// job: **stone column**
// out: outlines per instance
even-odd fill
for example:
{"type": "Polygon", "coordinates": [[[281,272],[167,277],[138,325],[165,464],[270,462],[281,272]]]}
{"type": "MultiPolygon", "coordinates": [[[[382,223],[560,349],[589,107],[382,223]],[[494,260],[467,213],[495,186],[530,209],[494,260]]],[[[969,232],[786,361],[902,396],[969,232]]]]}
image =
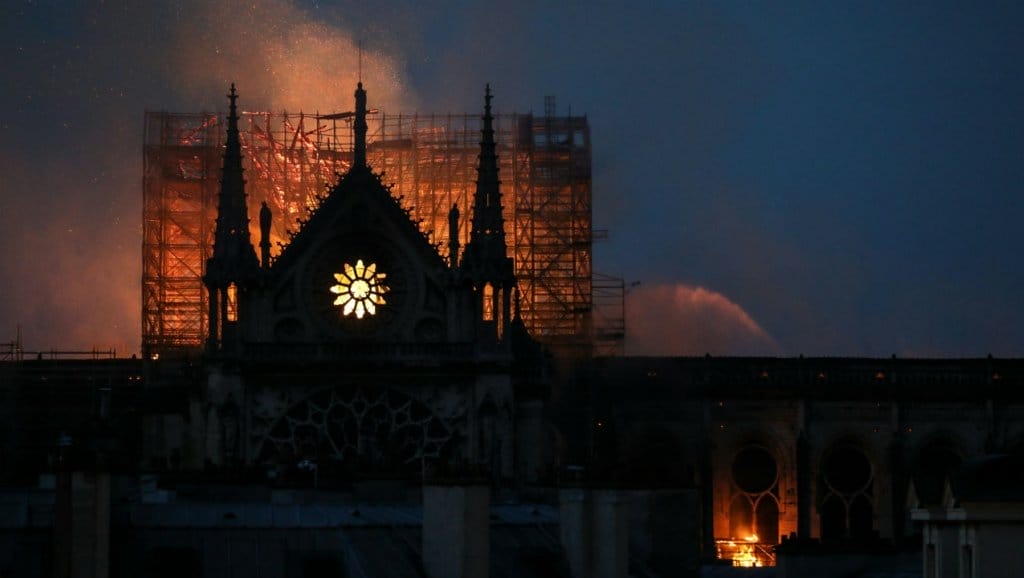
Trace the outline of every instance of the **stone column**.
{"type": "Polygon", "coordinates": [[[811,467],[811,453],[810,444],[805,431],[801,430],[797,442],[797,536],[803,540],[809,540],[812,536],[812,510],[811,487],[812,482],[811,467]]]}
{"type": "Polygon", "coordinates": [[[109,574],[110,502],[110,474],[105,472],[96,473],[76,471],[61,473],[58,481],[54,543],[54,559],[53,566],[55,578],[106,578],[109,574]]]}
{"type": "Polygon", "coordinates": [[[593,574],[594,578],[626,578],[628,574],[629,559],[628,524],[628,505],[622,492],[615,490],[595,490],[593,493],[592,544],[593,574]]]}
{"type": "Polygon", "coordinates": [[[569,488],[559,490],[560,537],[563,549],[570,572],[571,578],[589,578],[591,574],[591,508],[588,491],[580,488],[569,488]]]}
{"type": "Polygon", "coordinates": [[[422,553],[424,567],[429,578],[488,578],[489,572],[490,488],[484,483],[470,483],[432,484],[423,486],[423,500],[422,553]]]}

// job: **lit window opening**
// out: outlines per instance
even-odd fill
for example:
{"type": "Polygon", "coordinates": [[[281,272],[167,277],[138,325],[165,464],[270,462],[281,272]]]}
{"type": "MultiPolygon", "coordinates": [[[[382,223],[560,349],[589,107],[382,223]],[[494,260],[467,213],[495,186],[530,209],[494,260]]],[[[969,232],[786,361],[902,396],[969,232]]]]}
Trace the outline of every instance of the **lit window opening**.
{"type": "Polygon", "coordinates": [[[494,301],[494,291],[493,287],[490,283],[486,283],[483,288],[483,293],[482,297],[483,303],[483,321],[491,321],[495,320],[494,301]]]}
{"type": "Polygon", "coordinates": [[[227,288],[226,297],[227,295],[226,304],[226,321],[233,322],[237,321],[238,316],[237,287],[235,283],[231,283],[227,288]]]}
{"type": "Polygon", "coordinates": [[[759,567],[774,566],[776,562],[773,548],[778,543],[779,523],[779,473],[775,458],[766,448],[756,445],[747,445],[734,456],[731,468],[731,498],[729,504],[729,538],[716,538],[716,554],[719,559],[728,560],[736,567],[759,567]]]}
{"type": "Polygon", "coordinates": [[[337,284],[330,287],[330,292],[338,295],[332,304],[341,307],[343,316],[355,315],[357,319],[363,319],[365,315],[374,316],[377,311],[377,306],[386,305],[384,295],[390,290],[383,282],[387,274],[377,272],[377,266],[374,262],[366,266],[360,258],[353,267],[350,263],[344,263],[344,272],[333,274],[337,284]]]}

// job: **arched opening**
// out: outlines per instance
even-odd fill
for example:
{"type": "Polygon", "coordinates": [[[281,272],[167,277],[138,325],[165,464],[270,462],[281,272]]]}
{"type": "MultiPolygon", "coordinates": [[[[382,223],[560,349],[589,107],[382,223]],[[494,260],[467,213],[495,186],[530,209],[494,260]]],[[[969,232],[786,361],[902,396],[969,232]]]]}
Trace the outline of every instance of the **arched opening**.
{"type": "Polygon", "coordinates": [[[735,456],[732,466],[732,473],[734,482],[739,489],[750,494],[759,494],[769,491],[775,484],[777,476],[777,470],[775,460],[767,450],[759,446],[748,446],[739,451],[735,456]]]}
{"type": "Polygon", "coordinates": [[[777,502],[774,496],[770,494],[765,494],[761,498],[756,506],[756,516],[755,533],[758,537],[759,543],[772,544],[777,544],[779,540],[779,510],[777,502]]]}
{"type": "Polygon", "coordinates": [[[495,321],[494,295],[494,289],[491,283],[485,283],[482,289],[482,319],[485,321],[495,321]]]}
{"type": "Polygon", "coordinates": [[[232,282],[228,286],[226,292],[226,320],[230,322],[235,322],[238,318],[238,303],[237,299],[238,289],[236,284],[232,282]]]}
{"type": "Polygon", "coordinates": [[[854,498],[849,507],[849,520],[850,536],[855,539],[860,540],[870,539],[873,535],[873,508],[872,504],[865,495],[861,494],[854,498]]]}
{"type": "Polygon", "coordinates": [[[860,450],[850,446],[843,447],[842,446],[834,449],[825,456],[824,471],[826,482],[832,490],[842,494],[855,494],[861,492],[872,479],[872,468],[866,456],[860,450]]]}
{"type": "Polygon", "coordinates": [[[837,495],[833,494],[826,497],[820,508],[820,525],[821,539],[824,541],[831,541],[840,540],[845,537],[846,529],[846,506],[842,499],[837,495]]]}
{"type": "Polygon", "coordinates": [[[734,456],[730,467],[731,495],[729,506],[729,536],[716,539],[719,558],[731,559],[734,566],[774,566],[773,546],[779,542],[779,472],[775,456],[764,447],[751,443],[741,448],[734,456]]]}
{"type": "Polygon", "coordinates": [[[736,497],[742,497],[750,506],[750,514],[745,521],[730,520],[730,528],[736,528],[737,523],[743,523],[743,530],[738,533],[734,530],[731,537],[745,539],[749,537],[759,543],[776,544],[778,539],[778,471],[775,458],[766,448],[755,445],[750,445],[743,448],[735,455],[731,470],[733,483],[737,490],[736,497]]]}
{"type": "Polygon", "coordinates": [[[731,503],[730,512],[730,537],[736,539],[743,540],[754,533],[753,514],[753,507],[748,497],[744,495],[740,494],[734,497],[731,503]]]}
{"type": "Polygon", "coordinates": [[[866,539],[874,534],[873,468],[870,461],[864,452],[854,444],[844,443],[832,447],[823,455],[819,483],[819,511],[822,541],[833,541],[847,539],[866,539]]]}

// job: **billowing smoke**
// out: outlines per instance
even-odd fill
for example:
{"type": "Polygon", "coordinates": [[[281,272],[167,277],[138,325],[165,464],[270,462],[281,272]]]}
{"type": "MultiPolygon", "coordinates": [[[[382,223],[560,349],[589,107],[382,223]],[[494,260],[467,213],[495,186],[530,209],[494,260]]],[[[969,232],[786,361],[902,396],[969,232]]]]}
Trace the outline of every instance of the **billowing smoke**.
{"type": "MultiPolygon", "coordinates": [[[[632,279],[680,271],[722,290],[755,314],[790,354],[1019,354],[1022,346],[1024,275],[1006,264],[1020,255],[1021,179],[1020,39],[1020,3],[926,14],[923,8],[869,2],[838,19],[826,3],[797,17],[769,2],[758,8],[711,2],[527,2],[250,0],[143,2],[87,0],[76,2],[7,2],[0,45],[4,74],[0,95],[0,343],[9,340],[20,322],[29,347],[138,349],[140,334],[142,112],[223,111],[228,82],[237,82],[243,110],[337,113],[350,110],[362,44],[363,77],[371,107],[390,113],[479,111],[484,82],[492,82],[497,112],[543,112],[554,101],[557,114],[586,114],[592,125],[595,228],[611,228],[614,241],[598,248],[593,270],[632,279]]],[[[732,323],[741,345],[730,344],[699,316],[684,323],[691,353],[772,350],[746,323],[732,323]]],[[[642,322],[633,321],[633,341],[643,338],[642,322]]],[[[664,321],[650,319],[667,336],[664,321]]]]}
{"type": "MultiPolygon", "coordinates": [[[[6,257],[0,260],[0,319],[2,323],[0,341],[14,339],[17,324],[21,327],[28,350],[49,349],[77,350],[116,349],[121,354],[137,350],[139,337],[139,216],[125,211],[103,195],[105,186],[139,181],[125,168],[92,167],[89,179],[78,183],[78,177],[85,172],[41,171],[28,160],[8,165],[4,189],[22,194],[5,196],[0,214],[0,241],[7,246],[6,257]]],[[[137,203],[128,203],[128,209],[137,208],[137,203]]]]}
{"type": "Polygon", "coordinates": [[[194,2],[173,30],[169,63],[174,76],[175,89],[189,102],[218,109],[224,109],[223,94],[229,82],[236,81],[243,98],[243,108],[279,111],[331,112],[352,109],[355,85],[361,76],[369,91],[371,107],[397,111],[411,109],[412,96],[402,80],[402,60],[395,54],[383,53],[377,45],[361,46],[363,40],[358,32],[343,27],[342,23],[327,24],[287,0],[260,0],[253,2],[194,2]]]}
{"type": "Polygon", "coordinates": [[[669,356],[714,355],[780,355],[780,345],[740,306],[721,294],[708,289],[680,284],[638,286],[628,293],[626,308],[627,335],[626,348],[629,355],[669,356]]]}
{"type": "MultiPolygon", "coordinates": [[[[142,122],[145,109],[185,112],[225,110],[228,83],[237,82],[243,110],[327,112],[351,110],[360,67],[361,33],[336,14],[328,21],[285,0],[210,3],[190,0],[176,3],[87,3],[60,12],[65,21],[53,22],[53,10],[25,3],[10,15],[12,31],[5,40],[8,61],[0,104],[8,113],[0,124],[5,136],[0,143],[0,163],[4,168],[0,201],[0,343],[12,340],[19,325],[28,350],[68,350],[115,349],[121,354],[139,351],[141,330],[141,228],[142,122]],[[57,30],[71,30],[73,34],[53,34],[57,30]]],[[[415,108],[412,97],[402,80],[403,60],[376,35],[367,34],[362,49],[362,78],[367,87],[370,107],[390,110],[415,108]]]]}

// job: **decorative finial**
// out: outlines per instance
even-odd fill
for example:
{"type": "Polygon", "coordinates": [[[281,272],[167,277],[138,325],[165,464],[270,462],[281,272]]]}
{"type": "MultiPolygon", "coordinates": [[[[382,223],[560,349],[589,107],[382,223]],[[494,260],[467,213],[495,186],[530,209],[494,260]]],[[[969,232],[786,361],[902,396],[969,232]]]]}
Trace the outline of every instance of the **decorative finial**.
{"type": "Polygon", "coordinates": [[[366,135],[368,127],[366,119],[367,111],[366,101],[367,97],[361,81],[359,81],[355,93],[355,101],[354,122],[353,127],[354,133],[353,156],[353,168],[357,168],[362,169],[366,167],[366,135]]]}
{"type": "Polygon", "coordinates": [[[260,261],[263,269],[269,268],[270,262],[270,233],[272,221],[272,214],[267,202],[263,200],[259,214],[260,231],[261,231],[260,241],[261,257],[260,261]]]}

